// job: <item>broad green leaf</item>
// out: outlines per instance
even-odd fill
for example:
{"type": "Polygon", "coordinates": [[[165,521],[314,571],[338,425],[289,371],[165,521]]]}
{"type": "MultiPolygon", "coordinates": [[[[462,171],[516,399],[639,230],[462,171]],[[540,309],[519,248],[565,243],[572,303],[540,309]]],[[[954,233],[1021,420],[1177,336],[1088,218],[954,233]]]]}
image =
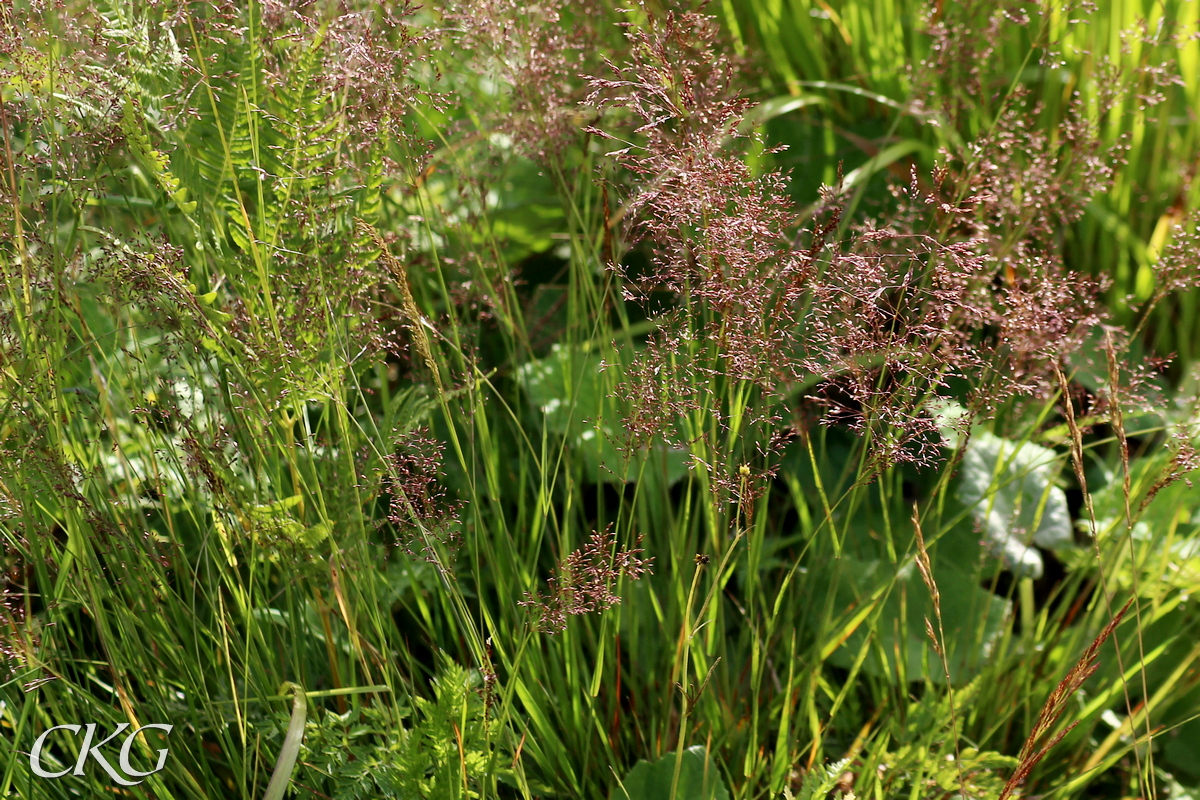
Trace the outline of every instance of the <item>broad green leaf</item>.
{"type": "Polygon", "coordinates": [[[679,775],[674,797],[671,792],[676,769],[677,755],[673,753],[664,756],[652,763],[640,761],[631,769],[619,786],[613,789],[609,800],[728,800],[729,796],[718,769],[709,757],[704,747],[697,745],[684,750],[679,768],[679,775]]]}
{"type": "MultiPolygon", "coordinates": [[[[587,478],[594,482],[637,479],[642,465],[630,462],[615,448],[620,436],[615,428],[624,416],[624,410],[616,399],[610,396],[601,358],[597,354],[556,346],[548,357],[522,364],[518,372],[518,380],[530,405],[541,412],[548,430],[566,438],[569,449],[581,458],[587,478]]],[[[659,445],[651,451],[645,470],[664,475],[669,484],[684,478],[688,470],[686,453],[659,445]]]]}
{"type": "MultiPolygon", "coordinates": [[[[851,669],[864,647],[868,650],[861,667],[870,675],[898,677],[900,656],[909,681],[926,677],[938,684],[946,681],[925,629],[925,618],[938,625],[930,595],[911,559],[896,567],[882,560],[863,561],[846,555],[829,563],[810,568],[809,579],[813,587],[812,596],[819,599],[810,609],[809,623],[813,630],[841,629],[840,642],[831,643],[829,661],[838,666],[851,669]],[[833,592],[832,620],[821,624],[823,600],[833,592]],[[879,599],[880,591],[890,586],[885,598],[879,599]],[[871,609],[863,616],[864,605],[871,609]]],[[[1010,603],[981,587],[970,573],[940,561],[935,568],[933,577],[941,596],[941,621],[945,637],[951,680],[957,682],[973,675],[986,660],[997,637],[1002,634],[1010,603]]]]}

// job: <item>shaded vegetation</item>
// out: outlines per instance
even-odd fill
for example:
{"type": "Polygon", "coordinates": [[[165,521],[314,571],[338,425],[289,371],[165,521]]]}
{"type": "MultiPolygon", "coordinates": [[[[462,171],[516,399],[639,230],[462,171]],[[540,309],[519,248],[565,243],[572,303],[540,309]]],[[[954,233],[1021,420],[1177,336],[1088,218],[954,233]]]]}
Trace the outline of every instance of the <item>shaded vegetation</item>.
{"type": "Polygon", "coordinates": [[[432,6],[348,2],[66,2],[0,8],[0,532],[3,538],[0,794],[27,797],[627,798],[631,800],[842,798],[1188,797],[1200,790],[1200,678],[1196,602],[1200,581],[1196,328],[1200,251],[1195,224],[1197,9],[1191,4],[920,3],[915,0],[729,0],[712,6],[463,0],[432,6]],[[169,747],[163,769],[119,788],[96,763],[74,770],[80,739],[62,728],[45,739],[42,778],[29,765],[34,740],[56,725],[174,725],[134,740],[137,770],[169,747]]]}

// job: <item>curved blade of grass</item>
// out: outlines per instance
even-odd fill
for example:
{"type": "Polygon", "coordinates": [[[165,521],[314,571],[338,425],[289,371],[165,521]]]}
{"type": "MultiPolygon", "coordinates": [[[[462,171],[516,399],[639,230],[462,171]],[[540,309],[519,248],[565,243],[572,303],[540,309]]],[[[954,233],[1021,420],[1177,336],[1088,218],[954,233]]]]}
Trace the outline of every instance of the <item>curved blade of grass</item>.
{"type": "Polygon", "coordinates": [[[290,780],[298,755],[303,736],[306,719],[306,695],[299,685],[287,682],[281,689],[281,694],[289,690],[293,690],[293,705],[292,714],[282,747],[271,779],[262,800],[282,800],[290,780]]]}

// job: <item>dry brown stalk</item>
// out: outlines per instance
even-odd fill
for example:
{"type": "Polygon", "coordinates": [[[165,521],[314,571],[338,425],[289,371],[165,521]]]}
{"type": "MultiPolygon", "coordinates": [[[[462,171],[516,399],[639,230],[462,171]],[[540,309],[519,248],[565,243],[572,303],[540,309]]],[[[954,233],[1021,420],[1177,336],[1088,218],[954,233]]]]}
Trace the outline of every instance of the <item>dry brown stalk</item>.
{"type": "Polygon", "coordinates": [[[1086,649],[1079,660],[1047,698],[1040,711],[1036,721],[1018,756],[1018,765],[997,800],[1007,800],[1051,749],[1069,733],[1080,721],[1075,721],[1053,735],[1042,745],[1043,740],[1066,711],[1067,704],[1071,697],[1098,668],[1097,657],[1101,646],[1115,630],[1132,603],[1132,598],[1116,613],[1108,624],[1086,649]]]}
{"type": "Polygon", "coordinates": [[[360,234],[367,236],[380,251],[380,259],[394,278],[401,295],[401,305],[407,320],[407,326],[411,333],[418,352],[431,373],[440,394],[443,390],[440,374],[424,324],[424,318],[415,302],[407,276],[407,271],[403,263],[391,253],[386,243],[375,228],[363,220],[357,218],[355,222],[360,234]]]}
{"type": "Polygon", "coordinates": [[[931,595],[937,626],[936,634],[928,617],[925,618],[926,631],[941,662],[948,692],[951,729],[955,751],[955,758],[959,779],[960,792],[964,797],[968,797],[965,778],[963,772],[953,691],[945,646],[945,642],[940,603],[940,593],[933,578],[931,563],[924,540],[916,503],[914,503],[912,517],[918,550],[915,560],[923,581],[931,595]]]}

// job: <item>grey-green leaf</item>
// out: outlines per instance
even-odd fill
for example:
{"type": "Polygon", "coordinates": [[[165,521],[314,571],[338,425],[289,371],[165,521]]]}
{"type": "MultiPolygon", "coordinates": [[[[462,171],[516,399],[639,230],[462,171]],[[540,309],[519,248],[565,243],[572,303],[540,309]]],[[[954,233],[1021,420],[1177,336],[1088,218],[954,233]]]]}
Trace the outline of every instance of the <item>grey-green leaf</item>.
{"type": "Polygon", "coordinates": [[[988,549],[1019,577],[1039,578],[1043,571],[1043,561],[1032,543],[1047,549],[1067,548],[1074,543],[1065,493],[1054,484],[1060,465],[1058,455],[1052,450],[1029,442],[1021,443],[1005,440],[986,431],[976,431],[971,438],[964,456],[958,482],[958,499],[968,506],[982,529],[988,549]]]}

